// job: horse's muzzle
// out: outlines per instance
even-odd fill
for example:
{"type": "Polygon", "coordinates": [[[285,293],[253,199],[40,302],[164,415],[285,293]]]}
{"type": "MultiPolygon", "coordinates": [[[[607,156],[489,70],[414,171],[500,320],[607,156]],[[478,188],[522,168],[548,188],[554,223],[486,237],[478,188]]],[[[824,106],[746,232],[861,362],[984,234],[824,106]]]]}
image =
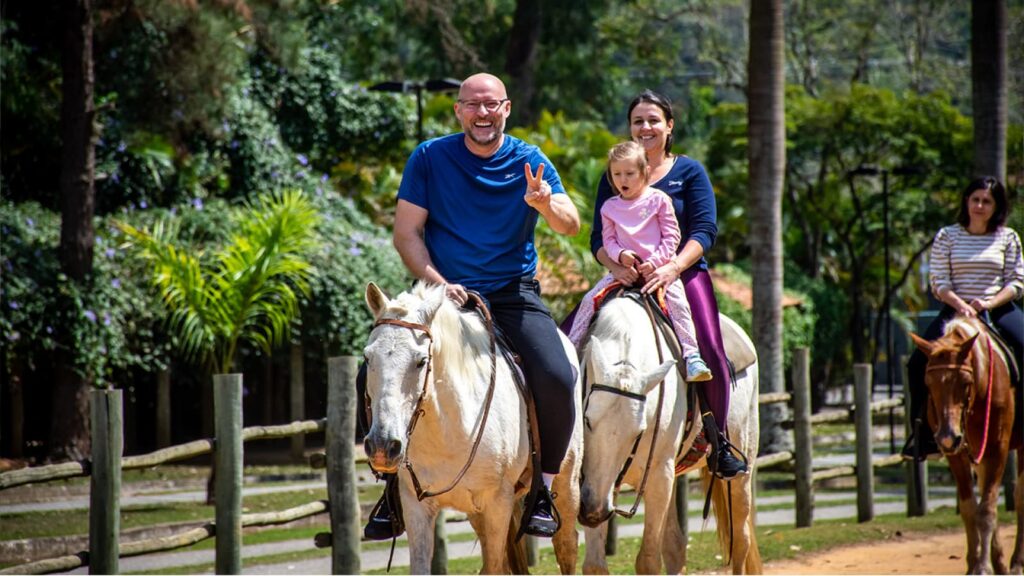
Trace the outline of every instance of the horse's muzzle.
{"type": "Polygon", "coordinates": [[[371,434],[364,439],[364,449],[368,457],[371,468],[379,473],[396,473],[402,457],[403,447],[402,441],[395,439],[384,439],[376,437],[371,434]]]}
{"type": "Polygon", "coordinates": [[[595,528],[608,519],[613,513],[609,503],[607,499],[594,497],[596,496],[588,487],[584,485],[581,491],[580,507],[578,514],[578,520],[585,526],[591,528],[595,528]]]}
{"type": "Polygon", "coordinates": [[[949,430],[941,430],[935,437],[938,446],[940,450],[944,455],[951,456],[956,454],[965,447],[962,434],[954,433],[949,430]]]}

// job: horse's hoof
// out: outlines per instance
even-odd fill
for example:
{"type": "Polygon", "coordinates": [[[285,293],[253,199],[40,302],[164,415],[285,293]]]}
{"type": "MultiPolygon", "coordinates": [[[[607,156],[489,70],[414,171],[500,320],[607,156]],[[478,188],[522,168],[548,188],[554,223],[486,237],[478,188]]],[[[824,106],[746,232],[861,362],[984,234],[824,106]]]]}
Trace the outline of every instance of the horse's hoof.
{"type": "Polygon", "coordinates": [[[609,574],[607,567],[603,567],[585,564],[583,567],[582,572],[585,575],[605,575],[609,574]]]}

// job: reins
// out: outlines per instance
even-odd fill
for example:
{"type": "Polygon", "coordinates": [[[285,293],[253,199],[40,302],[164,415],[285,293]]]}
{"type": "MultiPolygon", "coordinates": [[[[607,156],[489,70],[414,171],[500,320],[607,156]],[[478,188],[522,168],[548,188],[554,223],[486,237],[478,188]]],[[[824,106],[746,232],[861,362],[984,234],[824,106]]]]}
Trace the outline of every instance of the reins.
{"type": "MultiPolygon", "coordinates": [[[[418,500],[441,495],[452,490],[464,476],[474,459],[481,441],[488,419],[496,385],[496,341],[491,314],[481,297],[476,292],[467,292],[468,297],[475,301],[477,311],[483,318],[489,334],[491,365],[491,373],[488,389],[482,410],[479,427],[468,458],[462,468],[450,484],[441,490],[433,491],[424,490],[414,470],[407,451],[404,464],[410,475],[418,500]]],[[[373,328],[383,325],[393,325],[424,333],[429,341],[427,361],[422,387],[406,432],[406,445],[408,446],[413,432],[424,411],[421,406],[427,394],[430,380],[429,376],[432,368],[433,338],[428,326],[396,319],[383,318],[376,321],[373,328]]]]}
{"type": "MultiPolygon", "coordinates": [[[[602,521],[606,520],[614,514],[627,518],[632,518],[636,513],[645,490],[650,471],[657,440],[664,400],[664,378],[659,384],[659,392],[649,452],[641,481],[637,489],[634,503],[629,512],[625,512],[618,508],[612,508],[602,521]]],[[[585,403],[589,404],[590,395],[597,391],[602,391],[622,396],[637,401],[646,402],[646,395],[628,391],[601,384],[592,384],[585,403]]],[[[642,430],[634,441],[631,451],[615,481],[614,490],[618,493],[625,476],[632,464],[644,433],[642,430]]],[[[648,298],[641,298],[644,309],[648,315],[655,338],[655,346],[657,350],[659,364],[664,361],[661,346],[661,336],[648,298]]],[[[584,416],[587,408],[584,407],[584,416]]]]}

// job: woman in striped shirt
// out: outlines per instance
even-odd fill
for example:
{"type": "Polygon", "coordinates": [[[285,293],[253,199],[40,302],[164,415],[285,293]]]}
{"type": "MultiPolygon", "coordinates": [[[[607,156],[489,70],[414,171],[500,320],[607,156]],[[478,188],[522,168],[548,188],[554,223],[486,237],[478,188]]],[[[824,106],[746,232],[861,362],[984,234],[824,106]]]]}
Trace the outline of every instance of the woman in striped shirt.
{"type": "MultiPolygon", "coordinates": [[[[1024,366],[1024,314],[1015,303],[1024,291],[1024,264],[1020,239],[1016,231],[1004,226],[1009,210],[1005,188],[996,178],[986,177],[973,180],[962,193],[958,223],[940,229],[935,238],[930,255],[930,281],[932,292],[944,305],[938,316],[922,335],[925,339],[934,340],[941,335],[944,324],[956,314],[972,317],[985,316],[1011,346],[1020,366],[1024,366]]],[[[911,395],[911,413],[918,422],[914,428],[923,430],[917,458],[923,458],[938,451],[932,432],[928,430],[924,411],[927,404],[927,389],[923,383],[927,359],[920,350],[914,350],[908,362],[908,376],[911,395]]],[[[914,434],[903,449],[904,456],[915,458],[914,434]]]]}

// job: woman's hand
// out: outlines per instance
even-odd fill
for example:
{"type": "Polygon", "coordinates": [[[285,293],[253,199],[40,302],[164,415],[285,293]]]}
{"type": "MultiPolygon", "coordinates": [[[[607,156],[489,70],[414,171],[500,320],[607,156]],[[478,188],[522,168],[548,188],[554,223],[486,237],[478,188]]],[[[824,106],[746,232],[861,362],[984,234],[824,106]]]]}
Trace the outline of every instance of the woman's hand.
{"type": "Polygon", "coordinates": [[[977,298],[970,301],[970,307],[974,310],[980,313],[991,309],[992,308],[990,300],[986,299],[977,298]]]}
{"type": "Polygon", "coordinates": [[[660,288],[666,287],[676,281],[679,277],[682,271],[673,259],[654,270],[652,273],[645,275],[645,283],[641,291],[646,294],[655,291],[660,288]]]}

